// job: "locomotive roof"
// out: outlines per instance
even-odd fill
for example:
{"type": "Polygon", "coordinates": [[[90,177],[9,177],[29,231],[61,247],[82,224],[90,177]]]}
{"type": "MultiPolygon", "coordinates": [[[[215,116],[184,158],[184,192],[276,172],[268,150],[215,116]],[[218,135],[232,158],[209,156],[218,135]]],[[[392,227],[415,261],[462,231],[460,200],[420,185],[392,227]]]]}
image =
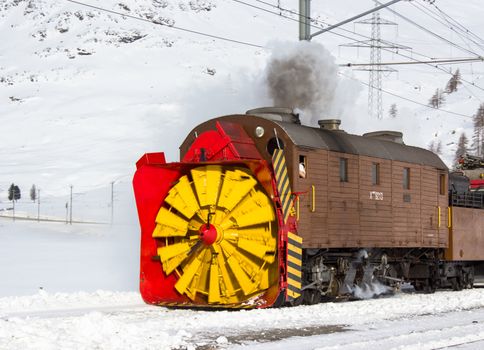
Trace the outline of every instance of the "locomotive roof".
{"type": "Polygon", "coordinates": [[[392,160],[431,166],[439,169],[448,170],[447,166],[443,162],[437,155],[430,151],[424,149],[375,138],[349,134],[343,131],[334,131],[300,125],[288,122],[275,121],[287,134],[294,144],[300,147],[304,147],[322,149],[338,152],[375,157],[392,160]]]}

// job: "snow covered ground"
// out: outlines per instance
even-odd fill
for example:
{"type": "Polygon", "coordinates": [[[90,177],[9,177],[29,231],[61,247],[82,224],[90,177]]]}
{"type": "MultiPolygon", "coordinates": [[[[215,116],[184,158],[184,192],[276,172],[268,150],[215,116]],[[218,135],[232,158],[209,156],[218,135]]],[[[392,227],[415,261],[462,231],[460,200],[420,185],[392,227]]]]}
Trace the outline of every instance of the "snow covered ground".
{"type": "Polygon", "coordinates": [[[484,289],[458,292],[441,292],[431,295],[414,295],[400,294],[390,298],[340,303],[333,303],[278,309],[231,311],[215,311],[177,310],[145,305],[135,292],[51,293],[41,291],[34,296],[0,298],[0,349],[236,349],[373,349],[377,348],[396,349],[442,349],[446,348],[477,349],[484,347],[484,289]]]}
{"type": "Polygon", "coordinates": [[[145,305],[137,291],[138,277],[139,240],[137,224],[98,225],[19,221],[3,218],[0,222],[0,349],[239,349],[372,349],[377,348],[400,349],[437,349],[451,347],[474,349],[484,347],[484,288],[457,292],[439,292],[435,294],[403,294],[377,299],[277,309],[230,311],[177,310],[145,305]]]}

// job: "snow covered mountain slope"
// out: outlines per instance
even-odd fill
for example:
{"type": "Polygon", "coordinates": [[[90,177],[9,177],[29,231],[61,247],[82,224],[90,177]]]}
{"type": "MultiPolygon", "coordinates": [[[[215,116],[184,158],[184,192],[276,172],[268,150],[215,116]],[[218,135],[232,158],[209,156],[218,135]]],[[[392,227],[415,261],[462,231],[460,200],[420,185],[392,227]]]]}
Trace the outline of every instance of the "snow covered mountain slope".
{"type": "MultiPolygon", "coordinates": [[[[166,151],[170,160],[176,160],[178,144],[191,127],[203,120],[221,114],[242,112],[249,108],[271,104],[264,81],[264,69],[274,47],[280,50],[284,45],[272,46],[273,41],[297,41],[297,17],[289,11],[297,11],[297,1],[246,2],[274,14],[232,0],[162,0],[90,1],[86,3],[130,16],[126,17],[64,0],[8,0],[1,3],[0,24],[3,39],[0,44],[0,118],[2,129],[0,180],[0,197],[4,202],[7,188],[13,181],[26,191],[34,183],[48,195],[67,195],[70,183],[79,188],[92,189],[108,186],[111,181],[129,177],[139,156],[148,151],[166,151]],[[193,30],[260,46],[256,47],[186,32],[180,29],[193,30]],[[287,11],[273,8],[279,3],[287,11]]],[[[393,102],[398,105],[398,118],[378,121],[366,116],[366,87],[353,80],[349,85],[352,92],[343,102],[347,107],[341,116],[345,130],[357,133],[380,129],[403,130],[407,143],[426,147],[433,138],[443,140],[443,157],[450,163],[458,136],[463,131],[471,132],[471,120],[424,107],[390,96],[384,96],[385,112],[393,102]]],[[[425,104],[437,87],[443,88],[450,76],[427,66],[411,67],[384,77],[384,89],[425,104]]],[[[382,15],[400,23],[399,30],[385,29],[381,35],[434,57],[470,55],[427,35],[389,12],[382,11],[382,15]]],[[[344,0],[313,3],[313,17],[332,24],[373,6],[371,1],[352,2],[344,0]]],[[[338,63],[368,61],[368,50],[339,47],[350,40],[328,33],[313,39],[328,48],[338,63]]],[[[477,109],[484,92],[468,85],[447,98],[444,108],[471,116],[477,109]]],[[[477,33],[484,31],[474,14],[480,5],[474,0],[458,6],[447,0],[438,5],[477,33]]],[[[450,30],[436,24],[410,3],[403,2],[393,6],[397,11],[455,41],[460,39],[450,30]]],[[[465,78],[479,84],[482,64],[461,66],[465,78]]],[[[343,69],[341,73],[366,82],[368,73],[343,69]]],[[[368,33],[368,25],[349,24],[346,30],[368,33]]],[[[405,60],[400,56],[383,53],[382,60],[405,60]]],[[[357,39],[354,34],[340,30],[335,32],[357,39]]]]}

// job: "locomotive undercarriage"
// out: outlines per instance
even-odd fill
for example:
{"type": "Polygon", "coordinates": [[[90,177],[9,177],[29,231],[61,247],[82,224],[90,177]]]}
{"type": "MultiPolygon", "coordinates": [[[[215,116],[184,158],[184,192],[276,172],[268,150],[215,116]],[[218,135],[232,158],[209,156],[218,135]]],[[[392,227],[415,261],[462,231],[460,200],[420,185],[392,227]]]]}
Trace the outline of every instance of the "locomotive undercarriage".
{"type": "MultiPolygon", "coordinates": [[[[371,298],[379,295],[392,294],[397,291],[407,288],[413,288],[417,291],[431,293],[438,289],[448,289],[459,290],[473,287],[475,275],[475,264],[471,262],[448,262],[443,260],[443,250],[428,248],[400,249],[374,248],[370,249],[303,249],[303,258],[302,296],[296,300],[293,304],[314,304],[322,301],[343,298],[371,298]]],[[[477,266],[480,271],[482,266],[477,266]]]]}

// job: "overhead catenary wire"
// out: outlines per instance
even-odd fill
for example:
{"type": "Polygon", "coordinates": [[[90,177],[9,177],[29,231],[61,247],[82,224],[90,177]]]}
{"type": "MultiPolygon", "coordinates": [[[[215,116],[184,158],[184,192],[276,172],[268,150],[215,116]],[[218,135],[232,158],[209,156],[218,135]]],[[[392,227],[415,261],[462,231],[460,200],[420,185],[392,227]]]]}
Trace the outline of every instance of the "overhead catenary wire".
{"type": "MultiPolygon", "coordinates": [[[[260,3],[276,8],[294,15],[298,16],[298,19],[283,15],[279,13],[267,10],[257,6],[238,0],[231,0],[241,4],[261,10],[287,19],[293,21],[300,23],[299,17],[301,16],[309,20],[310,22],[319,23],[321,26],[310,24],[310,27],[317,29],[322,29],[324,24],[328,27],[332,25],[324,21],[307,16],[298,14],[298,12],[271,4],[265,1],[259,0],[254,0],[260,3]]],[[[334,29],[339,30],[371,40],[371,37],[345,29],[341,27],[334,29]]],[[[351,40],[355,40],[354,38],[340,33],[335,32],[332,30],[328,32],[333,35],[345,38],[351,40]]],[[[380,41],[387,45],[397,46],[397,44],[390,41],[382,40],[380,41]]]]}
{"type": "MultiPolygon", "coordinates": [[[[93,5],[74,0],[65,0],[65,1],[87,7],[101,11],[117,15],[124,17],[170,28],[194,34],[210,37],[216,39],[259,48],[266,49],[266,47],[246,42],[209,34],[176,26],[169,25],[144,18],[135,16],[93,5]]],[[[290,17],[281,15],[277,13],[249,4],[239,0],[232,0],[232,1],[256,8],[293,21],[300,22],[298,19],[294,19],[290,17]]],[[[332,34],[352,40],[355,39],[354,38],[338,33],[331,32],[332,34]]],[[[435,66],[429,63],[424,63],[441,70],[451,75],[452,73],[440,67],[435,66]]],[[[466,81],[465,79],[460,79],[464,82],[468,83],[477,88],[484,91],[484,89],[471,82],[466,81]]],[[[418,62],[418,60],[410,56],[404,55],[398,52],[396,54],[418,62]]],[[[389,49],[383,49],[388,52],[396,53],[389,49]]],[[[318,26],[311,25],[312,27],[319,28],[318,26]]],[[[421,56],[430,58],[429,56],[421,55],[421,56]]],[[[357,34],[363,36],[365,35],[357,34]]]]}
{"type": "Polygon", "coordinates": [[[440,111],[446,113],[462,117],[469,118],[473,118],[473,116],[471,116],[439,108],[436,108],[420,102],[411,99],[391,92],[384,89],[380,89],[356,78],[350,76],[343,73],[339,74],[347,78],[351,79],[369,87],[377,89],[381,91],[386,94],[393,96],[406,101],[422,106],[432,110],[440,111]]]}
{"type": "MultiPolygon", "coordinates": [[[[435,69],[437,69],[449,75],[453,75],[452,71],[446,69],[436,64],[426,62],[404,54],[399,51],[394,51],[388,48],[382,48],[382,50],[392,53],[418,63],[425,64],[435,69]]],[[[240,0],[231,0],[241,4],[255,8],[278,16],[299,23],[300,19],[296,19],[271,11],[267,10],[240,0]]],[[[275,5],[262,0],[254,0],[256,1],[292,14],[299,16],[298,12],[275,5]]],[[[370,40],[371,38],[360,33],[356,33],[340,27],[336,30],[341,30],[370,40]]],[[[340,33],[336,33],[335,30],[328,32],[334,35],[342,37],[351,40],[355,40],[355,38],[340,33]]],[[[484,89],[474,83],[467,80],[461,77],[461,81],[483,91],[484,89]]],[[[427,55],[411,50],[412,54],[420,56],[430,60],[434,59],[428,55],[427,55]]],[[[328,25],[331,25],[321,20],[317,20],[311,17],[303,16],[313,22],[328,25]]],[[[398,44],[387,41],[382,41],[382,43],[396,45],[398,44]]],[[[321,27],[310,24],[311,27],[319,29],[321,27]]],[[[469,91],[475,98],[481,100],[470,91],[469,91]]],[[[483,57],[476,54],[478,60],[483,57]]],[[[456,63],[447,63],[451,65],[456,63]]]]}
{"type": "Polygon", "coordinates": [[[424,61],[414,61],[396,62],[374,63],[353,63],[341,64],[338,66],[347,67],[371,66],[380,66],[403,65],[427,64],[440,64],[444,63],[449,64],[465,63],[470,62],[480,62],[484,61],[484,56],[479,58],[471,58],[449,59],[434,60],[424,61]]]}
{"type": "Polygon", "coordinates": [[[253,47],[260,48],[265,48],[264,46],[251,43],[247,42],[210,34],[190,29],[184,28],[178,26],[165,24],[157,21],[120,12],[93,5],[78,1],[74,0],[65,0],[65,1],[94,9],[105,12],[121,16],[128,18],[145,22],[185,32],[202,36],[208,37],[219,40],[230,42],[253,47]]]}
{"type": "MultiPolygon", "coordinates": [[[[402,19],[433,36],[459,49],[471,54],[479,57],[479,54],[478,54],[471,50],[469,50],[447,39],[442,36],[423,26],[417,23],[411,19],[396,11],[388,7],[384,9],[393,13],[393,14],[402,19]]],[[[376,4],[381,4],[379,0],[374,0],[376,4]]]]}
{"type": "MultiPolygon", "coordinates": [[[[469,35],[466,29],[458,23],[453,24],[445,17],[441,14],[437,14],[430,9],[419,3],[410,2],[410,4],[414,7],[421,12],[425,14],[444,26],[448,28],[459,36],[464,42],[469,41],[471,42],[484,51],[484,47],[482,41],[480,43],[473,39],[469,37],[469,35]]],[[[469,49],[471,49],[470,44],[466,43],[469,49]]]]}
{"type": "Polygon", "coordinates": [[[435,8],[436,8],[439,13],[450,22],[452,22],[459,27],[460,27],[463,32],[472,36],[476,39],[480,41],[480,43],[484,44],[484,40],[480,37],[453,18],[447,14],[442,10],[434,3],[430,4],[435,8]]]}

